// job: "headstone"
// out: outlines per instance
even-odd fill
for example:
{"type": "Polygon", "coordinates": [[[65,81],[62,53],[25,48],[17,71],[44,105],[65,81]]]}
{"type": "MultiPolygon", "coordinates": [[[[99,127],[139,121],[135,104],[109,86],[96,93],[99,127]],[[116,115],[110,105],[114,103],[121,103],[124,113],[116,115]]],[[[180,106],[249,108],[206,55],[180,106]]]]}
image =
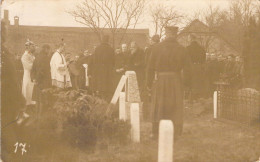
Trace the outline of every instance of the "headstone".
{"type": "Polygon", "coordinates": [[[120,94],[120,93],[123,89],[126,83],[127,77],[124,75],[123,75],[120,80],[119,84],[118,85],[111,101],[111,104],[116,104],[119,98],[120,94]]]}
{"type": "Polygon", "coordinates": [[[215,120],[217,117],[217,91],[214,91],[213,97],[213,101],[214,115],[215,120]]]}
{"type": "Polygon", "coordinates": [[[138,86],[137,77],[135,72],[133,71],[126,71],[125,75],[126,75],[127,78],[126,87],[127,96],[126,101],[131,102],[141,102],[140,98],[140,94],[138,86]]]}
{"type": "Polygon", "coordinates": [[[131,140],[136,143],[139,143],[140,141],[140,124],[139,109],[139,104],[137,103],[132,103],[130,107],[131,110],[130,114],[131,118],[130,117],[131,129],[131,140]]]}
{"type": "Polygon", "coordinates": [[[127,116],[130,116],[129,111],[130,113],[130,107],[131,103],[139,103],[140,112],[140,116],[142,120],[142,106],[140,97],[140,93],[138,85],[136,73],[133,71],[126,71],[125,76],[127,77],[126,86],[126,104],[127,114],[128,112],[127,116]]]}
{"type": "Polygon", "coordinates": [[[126,105],[126,101],[125,103],[126,96],[125,98],[126,95],[125,92],[120,92],[119,103],[119,119],[126,121],[127,117],[126,112],[126,107],[125,109],[126,105]]]}
{"type": "Polygon", "coordinates": [[[88,87],[89,86],[89,82],[88,71],[88,64],[85,64],[83,65],[85,69],[85,80],[86,78],[85,86],[88,87]]]}
{"type": "Polygon", "coordinates": [[[173,162],[173,156],[174,138],[174,128],[173,124],[171,120],[161,120],[159,126],[159,135],[158,152],[158,162],[173,162]]]}

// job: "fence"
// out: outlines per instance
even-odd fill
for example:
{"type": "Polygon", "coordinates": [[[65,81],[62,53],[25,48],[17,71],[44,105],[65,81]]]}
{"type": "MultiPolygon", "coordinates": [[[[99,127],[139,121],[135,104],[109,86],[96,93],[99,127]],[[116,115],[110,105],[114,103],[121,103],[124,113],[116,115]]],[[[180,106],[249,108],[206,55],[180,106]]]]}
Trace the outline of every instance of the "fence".
{"type": "Polygon", "coordinates": [[[225,83],[218,83],[217,90],[217,114],[218,118],[226,119],[238,122],[239,123],[244,124],[248,126],[256,126],[260,129],[260,94],[257,90],[249,88],[241,89],[238,90],[225,83]]]}

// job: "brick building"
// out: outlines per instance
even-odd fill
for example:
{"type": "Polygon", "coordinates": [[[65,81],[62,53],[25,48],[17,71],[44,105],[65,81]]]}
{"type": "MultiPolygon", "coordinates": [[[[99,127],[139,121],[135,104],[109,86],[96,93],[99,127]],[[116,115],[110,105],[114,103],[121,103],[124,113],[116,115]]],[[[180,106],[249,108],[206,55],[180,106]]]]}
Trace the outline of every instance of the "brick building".
{"type": "MultiPolygon", "coordinates": [[[[66,52],[73,54],[77,54],[82,53],[86,49],[92,50],[94,46],[99,44],[99,40],[97,35],[89,28],[83,27],[61,27],[39,26],[28,26],[19,24],[19,17],[15,16],[13,25],[10,24],[8,10],[4,10],[4,20],[9,24],[8,29],[9,39],[7,40],[7,44],[11,52],[12,52],[20,56],[24,53],[24,45],[27,39],[30,39],[40,47],[45,43],[51,45],[53,52],[56,48],[57,44],[61,42],[61,39],[64,39],[64,41],[67,45],[66,52]]],[[[129,44],[131,41],[135,41],[139,44],[142,49],[147,45],[149,36],[149,29],[127,29],[125,36],[121,43],[125,43],[129,44]]],[[[120,41],[121,37],[125,32],[123,30],[117,34],[115,40],[115,47],[119,46],[120,41]]],[[[110,32],[109,29],[104,29],[104,33],[109,35],[110,32]]]]}

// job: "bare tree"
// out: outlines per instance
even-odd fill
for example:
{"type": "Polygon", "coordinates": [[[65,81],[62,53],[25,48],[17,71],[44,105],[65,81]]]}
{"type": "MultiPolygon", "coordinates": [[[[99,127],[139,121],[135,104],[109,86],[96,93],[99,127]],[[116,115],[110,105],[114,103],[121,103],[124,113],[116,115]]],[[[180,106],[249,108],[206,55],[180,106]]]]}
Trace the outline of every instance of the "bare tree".
{"type": "Polygon", "coordinates": [[[201,12],[201,21],[206,23],[205,24],[209,27],[208,28],[207,34],[204,35],[202,39],[201,43],[207,52],[220,52],[218,51],[209,51],[210,49],[210,47],[214,41],[215,40],[216,28],[220,25],[223,14],[223,13],[219,6],[215,6],[211,4],[213,3],[209,3],[207,7],[204,11],[201,12]]]}
{"type": "Polygon", "coordinates": [[[203,40],[204,46],[207,50],[214,40],[214,34],[217,33],[224,39],[226,40],[238,50],[241,51],[242,48],[243,34],[249,23],[250,18],[256,13],[256,8],[254,8],[258,5],[255,5],[256,0],[231,0],[229,3],[229,8],[225,10],[221,9],[217,6],[213,6],[210,2],[207,8],[202,12],[201,17],[201,21],[205,22],[208,25],[210,33],[213,33],[203,37],[203,40]]]}
{"type": "Polygon", "coordinates": [[[102,35],[104,34],[104,29],[109,28],[110,33],[112,36],[112,43],[115,47],[115,37],[120,31],[121,35],[120,41],[119,43],[123,40],[125,36],[127,31],[130,27],[135,28],[135,27],[144,11],[145,0],[90,0],[86,0],[79,4],[78,4],[74,10],[69,12],[74,18],[78,22],[92,29],[97,35],[100,40],[102,35]]]}
{"type": "Polygon", "coordinates": [[[202,10],[199,9],[195,11],[194,12],[193,14],[188,16],[187,18],[186,16],[185,23],[186,26],[192,22],[197,19],[198,20],[202,21],[202,17],[203,13],[202,10]]]}
{"type": "Polygon", "coordinates": [[[208,26],[204,29],[197,29],[202,31],[193,34],[197,35],[196,36],[197,40],[199,43],[199,44],[203,46],[206,52],[218,52],[216,51],[212,51],[212,49],[210,48],[216,37],[215,36],[215,28],[220,22],[220,18],[221,12],[222,12],[218,6],[213,6],[210,2],[207,7],[203,10],[200,9],[196,11],[191,15],[187,18],[186,17],[186,22],[188,25],[194,22],[194,20],[198,20],[208,26]]]}
{"type": "Polygon", "coordinates": [[[229,17],[232,22],[232,20],[235,21],[236,23],[240,23],[245,27],[247,27],[249,24],[250,18],[254,16],[257,11],[257,6],[258,8],[259,4],[258,0],[231,0],[229,6],[229,10],[230,14],[229,17]]]}
{"type": "Polygon", "coordinates": [[[182,17],[183,19],[183,15],[180,14],[174,7],[175,6],[168,6],[168,7],[164,5],[160,4],[153,8],[152,6],[150,10],[150,15],[152,19],[152,22],[154,26],[155,30],[155,34],[158,34],[160,37],[164,36],[164,31],[165,27],[178,24],[181,20],[182,17]]]}
{"type": "Polygon", "coordinates": [[[220,22],[220,19],[221,11],[219,7],[220,6],[214,6],[210,3],[206,9],[205,10],[203,14],[203,18],[204,18],[207,25],[211,28],[216,27],[214,26],[219,26],[220,22]]]}

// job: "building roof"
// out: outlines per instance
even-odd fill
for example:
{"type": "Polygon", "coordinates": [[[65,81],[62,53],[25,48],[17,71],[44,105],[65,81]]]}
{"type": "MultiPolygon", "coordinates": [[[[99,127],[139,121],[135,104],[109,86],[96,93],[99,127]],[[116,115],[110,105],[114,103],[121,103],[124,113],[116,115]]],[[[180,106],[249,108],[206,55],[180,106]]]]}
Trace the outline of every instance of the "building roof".
{"type": "Polygon", "coordinates": [[[205,24],[199,20],[197,19],[194,20],[182,30],[180,32],[178,35],[181,35],[185,33],[212,33],[212,31],[210,31],[209,27],[205,24]],[[196,31],[192,30],[192,27],[197,26],[196,25],[201,27],[196,31]],[[206,31],[204,30],[202,29],[206,29],[206,31]]]}
{"type": "MultiPolygon", "coordinates": [[[[84,27],[64,27],[48,26],[31,26],[23,25],[19,25],[19,28],[22,29],[27,29],[41,31],[53,31],[70,32],[92,32],[94,31],[90,28],[84,27]]],[[[149,34],[149,29],[127,29],[126,33],[145,34],[149,34]]],[[[110,29],[108,28],[106,28],[102,31],[106,32],[110,32],[110,29]]],[[[126,29],[122,29],[117,33],[124,33],[122,32],[126,29]]],[[[11,28],[13,28],[16,26],[14,25],[10,25],[11,28]]]]}
{"type": "Polygon", "coordinates": [[[228,45],[231,47],[229,48],[231,48],[239,53],[239,50],[230,42],[226,39],[220,34],[214,30],[213,32],[205,23],[204,23],[197,19],[194,20],[181,31],[178,35],[178,37],[179,37],[184,34],[191,33],[206,33],[211,34],[217,37],[222,40],[228,45]],[[195,26],[199,26],[199,28],[197,30],[191,29],[195,26]]]}

